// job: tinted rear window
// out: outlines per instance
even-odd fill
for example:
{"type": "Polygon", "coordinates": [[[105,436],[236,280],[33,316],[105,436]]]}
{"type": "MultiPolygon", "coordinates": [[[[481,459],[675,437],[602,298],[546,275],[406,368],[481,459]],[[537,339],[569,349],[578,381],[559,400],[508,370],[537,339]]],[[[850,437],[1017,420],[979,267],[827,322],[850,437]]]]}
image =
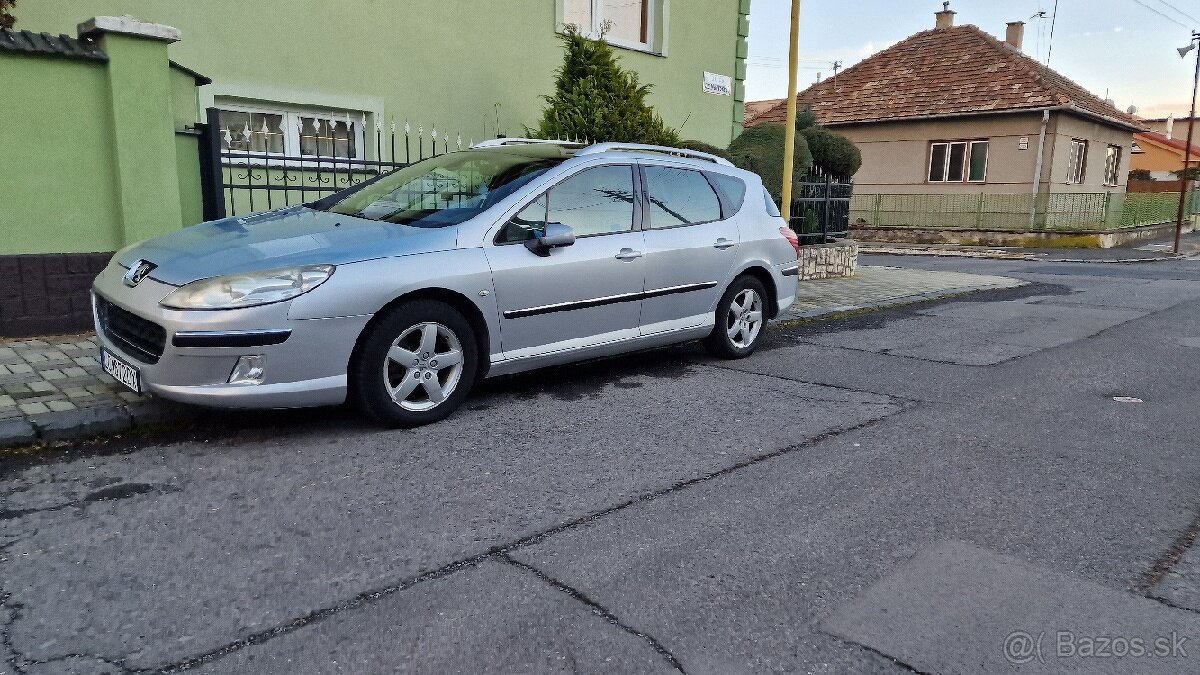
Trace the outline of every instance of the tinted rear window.
{"type": "Polygon", "coordinates": [[[731,214],[739,211],[743,205],[747,188],[745,182],[738,178],[723,174],[710,172],[706,174],[723,194],[727,203],[731,210],[731,214]]]}
{"type": "Polygon", "coordinates": [[[645,173],[651,206],[650,222],[652,228],[664,228],[695,224],[720,220],[722,216],[720,202],[710,183],[700,171],[657,166],[646,166],[645,173]]]}
{"type": "Polygon", "coordinates": [[[768,191],[764,187],[763,192],[763,196],[765,203],[765,208],[769,216],[780,217],[781,215],[779,208],[774,202],[768,191]]]}

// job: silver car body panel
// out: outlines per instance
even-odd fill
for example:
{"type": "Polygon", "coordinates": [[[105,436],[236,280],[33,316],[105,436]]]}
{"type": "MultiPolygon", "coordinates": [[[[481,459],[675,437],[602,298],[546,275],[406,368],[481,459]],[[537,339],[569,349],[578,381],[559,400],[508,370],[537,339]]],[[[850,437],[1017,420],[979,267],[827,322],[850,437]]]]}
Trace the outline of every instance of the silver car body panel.
{"type": "Polygon", "coordinates": [[[617,151],[589,153],[564,161],[477,217],[447,228],[425,229],[376,222],[298,207],[195,226],[121,251],[95,281],[94,295],[162,327],[168,335],[162,356],[153,365],[135,360],[96,323],[101,346],[139,368],[145,391],[171,400],[225,407],[287,407],[341,403],[346,398],[348,368],[356,342],[373,317],[390,304],[420,292],[453,301],[480,325],[488,377],[701,338],[713,330],[716,305],[730,282],[749,269],[767,281],[775,314],[795,300],[795,252],[779,231],[786,221],[767,214],[758,177],[727,165],[670,156],[617,151]],[[556,184],[583,169],[608,164],[668,166],[734,175],[747,183],[744,205],[733,217],[714,222],[663,229],[641,229],[584,237],[541,258],[519,244],[495,244],[496,233],[515,213],[556,184]],[[180,285],[203,278],[300,264],[334,264],[334,274],[316,289],[285,302],[234,310],[174,310],[158,304],[180,285]],[[263,384],[227,384],[239,356],[266,356],[263,384]],[[198,343],[196,335],[277,343],[252,346],[175,346],[198,343]],[[141,259],[156,264],[150,275],[131,289],[123,280],[129,267],[141,259]]]}

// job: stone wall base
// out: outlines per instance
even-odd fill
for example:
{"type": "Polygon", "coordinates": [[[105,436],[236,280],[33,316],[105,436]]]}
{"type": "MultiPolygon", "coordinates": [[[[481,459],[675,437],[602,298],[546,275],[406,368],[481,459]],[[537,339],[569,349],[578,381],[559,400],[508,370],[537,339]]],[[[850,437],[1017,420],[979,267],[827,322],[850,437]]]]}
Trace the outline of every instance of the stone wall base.
{"type": "Polygon", "coordinates": [[[799,280],[808,280],[845,277],[853,276],[857,265],[859,247],[856,241],[842,240],[833,243],[807,246],[801,246],[799,255],[800,269],[799,280]]]}
{"type": "Polygon", "coordinates": [[[112,257],[112,253],[0,255],[0,337],[19,337],[67,333],[87,330],[93,326],[90,298],[90,288],[97,274],[102,271],[112,257]]]}
{"type": "MultiPolygon", "coordinates": [[[[852,225],[853,236],[860,241],[920,244],[951,244],[973,246],[1017,247],[1030,248],[1110,248],[1137,241],[1168,238],[1174,234],[1175,222],[1109,230],[1051,231],[963,229],[949,229],[852,225]]],[[[1184,223],[1184,232],[1191,232],[1196,228],[1195,220],[1184,223]]]]}

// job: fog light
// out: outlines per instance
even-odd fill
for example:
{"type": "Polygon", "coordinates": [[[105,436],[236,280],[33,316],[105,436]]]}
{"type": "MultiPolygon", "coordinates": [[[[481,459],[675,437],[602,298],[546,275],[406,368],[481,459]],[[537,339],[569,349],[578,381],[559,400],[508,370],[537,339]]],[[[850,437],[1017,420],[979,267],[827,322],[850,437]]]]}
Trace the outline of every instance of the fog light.
{"type": "Polygon", "coordinates": [[[229,384],[262,384],[265,374],[266,357],[262,355],[244,356],[239,358],[228,380],[229,384]]]}

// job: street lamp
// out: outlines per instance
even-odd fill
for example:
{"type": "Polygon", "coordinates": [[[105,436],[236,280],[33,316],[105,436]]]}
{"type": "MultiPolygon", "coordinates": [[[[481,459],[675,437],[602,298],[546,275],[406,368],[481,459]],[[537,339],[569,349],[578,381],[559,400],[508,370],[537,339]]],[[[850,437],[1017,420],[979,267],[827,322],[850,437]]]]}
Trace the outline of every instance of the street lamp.
{"type": "MultiPolygon", "coordinates": [[[[1196,106],[1197,88],[1200,83],[1200,51],[1197,54],[1187,138],[1185,149],[1183,169],[1180,180],[1180,193],[1174,242],[1174,253],[1179,254],[1188,182],[1188,174],[1196,113],[1196,106]]],[[[1193,32],[1188,46],[1176,49],[1182,59],[1190,52],[1195,49],[1200,38],[1200,32],[1193,32]]]]}

